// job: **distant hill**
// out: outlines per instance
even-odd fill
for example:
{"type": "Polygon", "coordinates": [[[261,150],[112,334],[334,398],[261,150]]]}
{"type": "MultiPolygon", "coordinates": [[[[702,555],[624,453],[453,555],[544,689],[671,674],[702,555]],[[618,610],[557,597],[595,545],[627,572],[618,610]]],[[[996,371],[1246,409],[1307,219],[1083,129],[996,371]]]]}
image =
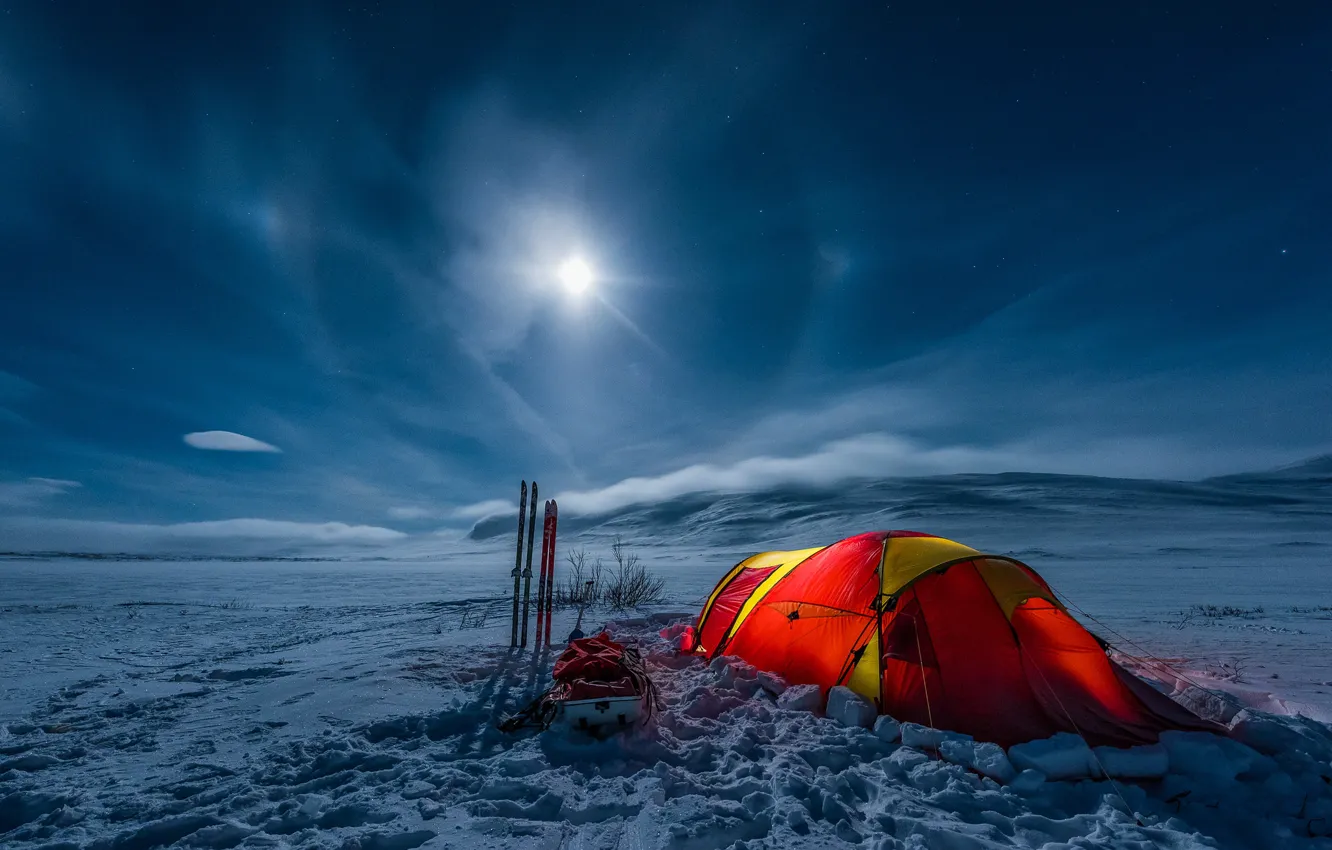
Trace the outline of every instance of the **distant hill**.
{"type": "MultiPolygon", "coordinates": [[[[247,562],[319,562],[343,560],[337,557],[311,556],[200,554],[194,553],[154,553],[67,551],[0,551],[0,559],[11,560],[86,560],[109,561],[162,561],[177,562],[198,561],[209,562],[224,561],[247,562]]],[[[360,560],[376,560],[372,558],[361,558],[360,560]]]]}
{"type": "Polygon", "coordinates": [[[1207,479],[1208,483],[1244,483],[1268,480],[1284,482],[1306,480],[1332,479],[1332,454],[1326,454],[1275,469],[1234,474],[1207,479]]]}
{"type": "MultiPolygon", "coordinates": [[[[699,545],[726,546],[761,538],[823,539],[868,528],[942,527],[948,523],[1007,520],[1014,523],[1049,522],[1102,515],[1199,509],[1262,512],[1332,513],[1332,455],[1278,470],[1220,477],[1201,481],[1168,481],[1034,473],[976,474],[852,481],[820,487],[779,486],[756,492],[705,492],[682,495],[654,502],[626,505],[600,513],[583,515],[571,510],[561,520],[561,532],[628,536],[644,541],[655,536],[699,545]]],[[[473,542],[513,536],[517,517],[510,513],[485,518],[474,525],[468,536],[473,542]]]]}

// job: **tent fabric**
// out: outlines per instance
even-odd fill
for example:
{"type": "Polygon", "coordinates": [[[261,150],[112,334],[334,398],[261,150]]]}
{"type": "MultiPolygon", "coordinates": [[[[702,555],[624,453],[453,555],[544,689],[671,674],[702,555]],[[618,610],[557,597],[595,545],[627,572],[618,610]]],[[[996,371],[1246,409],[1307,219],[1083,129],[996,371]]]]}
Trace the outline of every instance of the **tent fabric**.
{"type": "Polygon", "coordinates": [[[711,614],[707,620],[708,627],[700,635],[700,640],[714,646],[718,645],[725,636],[728,626],[735,621],[743,605],[753,594],[758,585],[781,566],[772,565],[743,570],[739,572],[722,588],[713,601],[711,614]]]}
{"type": "Polygon", "coordinates": [[[957,542],[919,532],[891,531],[862,534],[821,548],[756,554],[730,570],[710,595],[696,625],[697,643],[692,651],[708,656],[734,655],[797,684],[846,685],[895,718],[963,732],[1005,746],[1066,731],[1081,734],[1091,745],[1130,745],[1154,741],[1165,729],[1222,730],[1219,725],[1204,721],[1116,664],[1099,641],[1071,616],[1047,584],[1032,568],[1011,558],[985,554],[957,542]]]}

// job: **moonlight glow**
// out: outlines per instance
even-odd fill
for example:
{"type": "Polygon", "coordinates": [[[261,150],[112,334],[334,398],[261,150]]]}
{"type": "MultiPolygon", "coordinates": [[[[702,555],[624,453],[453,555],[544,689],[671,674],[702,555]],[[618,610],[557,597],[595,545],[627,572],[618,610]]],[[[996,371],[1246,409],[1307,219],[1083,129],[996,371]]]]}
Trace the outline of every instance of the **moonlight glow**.
{"type": "Polygon", "coordinates": [[[580,257],[575,256],[568,259],[559,267],[558,274],[560,279],[567,291],[576,295],[581,294],[587,290],[592,284],[594,277],[591,267],[580,257]]]}

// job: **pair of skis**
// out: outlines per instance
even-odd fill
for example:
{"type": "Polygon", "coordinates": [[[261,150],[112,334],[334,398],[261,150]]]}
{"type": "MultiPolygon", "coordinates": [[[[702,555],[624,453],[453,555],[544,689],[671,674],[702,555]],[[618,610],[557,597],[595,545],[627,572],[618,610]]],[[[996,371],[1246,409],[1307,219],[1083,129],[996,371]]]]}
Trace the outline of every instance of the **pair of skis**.
{"type": "Polygon", "coordinates": [[[553,498],[546,503],[544,520],[541,571],[539,580],[536,631],[538,643],[542,638],[544,624],[544,639],[548,646],[551,636],[551,621],[553,612],[554,572],[557,527],[558,523],[558,506],[553,498]]]}
{"type": "MultiPolygon", "coordinates": [[[[530,511],[528,507],[527,482],[522,481],[518,521],[517,554],[512,575],[514,582],[511,646],[526,648],[530,613],[532,569],[538,487],[536,480],[532,481],[530,511]],[[519,611],[520,589],[522,597],[522,620],[521,639],[519,631],[519,611]],[[525,570],[523,562],[525,529],[527,533],[526,561],[525,570]]],[[[558,515],[556,500],[547,500],[545,508],[537,602],[537,619],[535,638],[538,643],[542,640],[544,627],[544,639],[550,643],[551,615],[553,607],[553,573],[558,515]]]]}

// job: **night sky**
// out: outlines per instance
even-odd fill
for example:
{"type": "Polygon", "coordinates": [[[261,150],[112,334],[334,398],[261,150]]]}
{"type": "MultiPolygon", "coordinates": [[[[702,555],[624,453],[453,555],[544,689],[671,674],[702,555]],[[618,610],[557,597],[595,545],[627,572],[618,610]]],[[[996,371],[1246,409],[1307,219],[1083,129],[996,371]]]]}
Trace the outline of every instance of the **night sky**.
{"type": "Polygon", "coordinates": [[[467,524],[513,499],[522,477],[584,511],[713,488],[740,490],[869,476],[1022,470],[1183,479],[1290,463],[1332,449],[1332,3],[1086,4],[466,3],[118,3],[9,2],[0,18],[0,530],[153,532],[146,527],[195,522],[195,532],[380,539],[467,524]],[[579,257],[594,275],[585,293],[570,292],[559,270],[579,257]]]}

